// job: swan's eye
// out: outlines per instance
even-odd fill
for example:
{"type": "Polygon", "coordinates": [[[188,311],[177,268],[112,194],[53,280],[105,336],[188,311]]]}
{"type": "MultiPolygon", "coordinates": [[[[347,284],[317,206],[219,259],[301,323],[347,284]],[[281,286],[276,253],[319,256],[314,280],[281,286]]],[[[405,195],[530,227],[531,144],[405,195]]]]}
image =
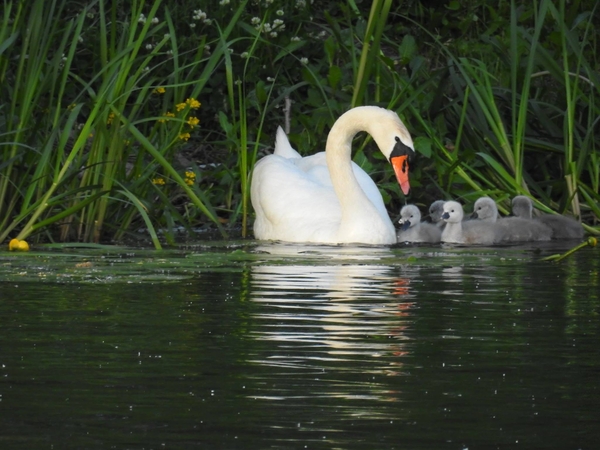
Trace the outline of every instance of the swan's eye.
{"type": "Polygon", "coordinates": [[[403,166],[403,172],[407,169],[408,165],[412,163],[414,158],[415,154],[414,150],[410,147],[404,144],[398,136],[395,136],[396,143],[392,152],[390,158],[397,156],[402,156],[406,155],[407,157],[403,166]]]}

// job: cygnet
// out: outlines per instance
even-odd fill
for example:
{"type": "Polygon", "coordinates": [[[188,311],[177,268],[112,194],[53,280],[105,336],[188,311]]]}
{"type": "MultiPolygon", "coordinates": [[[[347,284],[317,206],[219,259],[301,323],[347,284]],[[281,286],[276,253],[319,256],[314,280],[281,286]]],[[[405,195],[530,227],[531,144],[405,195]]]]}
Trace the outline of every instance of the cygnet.
{"type": "Polygon", "coordinates": [[[476,220],[468,221],[463,222],[464,212],[462,206],[457,201],[449,201],[444,203],[442,217],[446,224],[441,237],[442,242],[469,244],[482,244],[487,245],[502,242],[504,233],[495,223],[476,220]]]}
{"type": "MultiPolygon", "coordinates": [[[[581,223],[572,218],[560,215],[550,214],[544,214],[532,220],[544,224],[552,230],[552,239],[579,239],[583,238],[585,231],[581,223]]],[[[527,196],[520,195],[513,198],[512,203],[512,212],[514,216],[526,219],[532,219],[533,207],[533,201],[527,196]]]]}
{"type": "Polygon", "coordinates": [[[441,228],[445,227],[445,222],[442,218],[443,212],[443,206],[446,200],[436,200],[430,205],[429,210],[429,215],[432,223],[441,228]]]}
{"type": "Polygon", "coordinates": [[[439,243],[441,238],[441,229],[435,225],[427,223],[421,222],[421,213],[417,206],[413,205],[406,205],[401,210],[399,223],[403,227],[398,231],[397,236],[398,242],[439,243]]]}
{"type": "Polygon", "coordinates": [[[552,234],[552,230],[542,223],[517,217],[499,218],[497,206],[493,199],[486,196],[478,199],[475,203],[472,217],[491,223],[496,223],[498,227],[503,230],[503,241],[508,242],[547,241],[551,239],[552,234]]]}

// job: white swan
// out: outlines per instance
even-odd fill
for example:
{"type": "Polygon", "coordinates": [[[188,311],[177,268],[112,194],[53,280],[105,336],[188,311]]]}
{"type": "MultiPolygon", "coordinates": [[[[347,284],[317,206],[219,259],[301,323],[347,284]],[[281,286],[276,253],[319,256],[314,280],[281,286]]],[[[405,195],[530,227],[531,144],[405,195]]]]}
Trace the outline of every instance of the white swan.
{"type": "MultiPolygon", "coordinates": [[[[572,218],[560,215],[550,214],[544,214],[533,219],[535,221],[544,224],[552,230],[552,239],[582,239],[585,233],[583,226],[579,222],[572,218]]],[[[513,198],[512,203],[512,212],[514,216],[532,220],[533,204],[529,197],[521,195],[513,198]]]]}
{"type": "Polygon", "coordinates": [[[547,241],[551,240],[552,231],[549,227],[539,222],[519,217],[513,217],[499,218],[497,206],[492,198],[486,196],[478,199],[475,203],[472,217],[490,223],[494,223],[503,230],[503,236],[502,240],[506,242],[547,241]]]}
{"type": "Polygon", "coordinates": [[[326,151],[302,158],[291,146],[283,130],[278,129],[274,154],[262,158],[254,168],[251,187],[251,199],[256,215],[254,230],[256,239],[336,244],[343,243],[388,244],[396,243],[396,231],[388,215],[378,188],[370,177],[351,160],[351,146],[353,138],[359,131],[366,131],[373,137],[379,148],[393,166],[400,185],[405,195],[409,192],[408,171],[408,159],[414,155],[414,148],[410,134],[395,112],[374,106],[365,106],[351,109],[340,117],[334,124],[327,138],[326,151]]]}
{"type": "Polygon", "coordinates": [[[495,223],[486,222],[477,220],[463,221],[464,212],[461,204],[455,201],[444,202],[442,219],[447,223],[441,235],[441,241],[451,243],[474,244],[493,244],[501,242],[503,238],[503,230],[499,229],[495,223]]]}
{"type": "Polygon", "coordinates": [[[398,232],[397,236],[398,242],[436,243],[439,243],[441,238],[441,228],[430,223],[421,222],[421,215],[420,211],[416,205],[409,204],[404,206],[401,210],[399,223],[403,226],[398,232]]]}

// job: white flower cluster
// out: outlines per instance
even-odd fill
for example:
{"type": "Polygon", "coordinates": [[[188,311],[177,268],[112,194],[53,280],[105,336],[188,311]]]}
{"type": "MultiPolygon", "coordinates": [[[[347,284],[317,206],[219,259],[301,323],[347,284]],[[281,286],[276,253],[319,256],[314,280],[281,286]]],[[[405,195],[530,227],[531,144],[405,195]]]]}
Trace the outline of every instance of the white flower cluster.
{"type": "MultiPolygon", "coordinates": [[[[279,19],[275,19],[272,24],[266,22],[263,24],[261,24],[261,19],[258,17],[253,17],[251,20],[251,24],[255,26],[255,29],[272,37],[277,37],[279,32],[285,30],[285,24],[283,20],[279,19]]],[[[283,11],[281,10],[277,11],[277,15],[283,15],[283,11]]]]}
{"type": "MultiPolygon", "coordinates": [[[[138,22],[144,24],[145,24],[147,20],[146,16],[145,16],[142,12],[138,18],[138,22]]],[[[158,24],[159,22],[159,21],[158,17],[154,17],[151,21],[152,24],[158,24]]]]}
{"type": "Polygon", "coordinates": [[[193,10],[194,14],[192,18],[195,20],[206,20],[207,18],[207,14],[201,10],[199,9],[197,10],[193,10]]]}
{"type": "MultiPolygon", "coordinates": [[[[193,13],[192,19],[196,21],[202,21],[204,24],[209,25],[212,23],[212,19],[207,18],[207,14],[200,9],[193,11],[194,15],[193,13]]],[[[194,22],[190,23],[190,27],[193,28],[197,25],[194,22]]]]}

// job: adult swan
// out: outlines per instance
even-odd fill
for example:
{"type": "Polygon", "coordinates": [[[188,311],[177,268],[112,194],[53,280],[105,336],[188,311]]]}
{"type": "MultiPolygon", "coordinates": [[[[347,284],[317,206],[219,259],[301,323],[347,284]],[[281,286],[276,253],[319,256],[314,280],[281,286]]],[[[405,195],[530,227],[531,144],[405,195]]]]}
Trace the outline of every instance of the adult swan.
{"type": "Polygon", "coordinates": [[[261,159],[254,168],[251,189],[251,201],[256,213],[254,231],[256,239],[334,244],[349,243],[360,243],[377,245],[397,243],[396,232],[386,210],[380,193],[375,183],[361,168],[351,161],[351,146],[353,138],[359,131],[366,131],[373,137],[379,148],[393,166],[399,183],[405,195],[409,192],[408,169],[408,159],[414,155],[414,147],[410,134],[395,112],[374,106],[355,107],[344,114],[334,123],[327,138],[326,151],[302,158],[292,147],[282,129],[278,129],[274,153],[261,159]]]}

